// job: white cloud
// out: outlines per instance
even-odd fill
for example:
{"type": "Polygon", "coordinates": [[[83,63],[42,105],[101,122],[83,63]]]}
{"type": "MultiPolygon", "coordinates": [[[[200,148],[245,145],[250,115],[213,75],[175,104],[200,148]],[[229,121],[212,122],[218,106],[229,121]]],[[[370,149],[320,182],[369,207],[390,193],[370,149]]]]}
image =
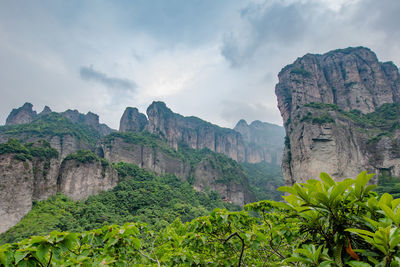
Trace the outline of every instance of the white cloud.
{"type": "Polygon", "coordinates": [[[201,1],[196,4],[188,1],[167,4],[160,0],[157,5],[148,2],[90,1],[62,2],[44,1],[39,4],[28,1],[22,3],[26,5],[22,10],[15,2],[0,2],[0,120],[2,124],[11,109],[29,101],[39,108],[48,105],[58,112],[68,108],[75,108],[83,112],[92,111],[100,115],[100,120],[118,129],[119,120],[126,106],[136,106],[143,112],[153,100],[163,100],[175,111],[187,115],[195,115],[215,123],[232,127],[241,118],[251,121],[257,119],[280,123],[281,119],[277,110],[274,89],[280,69],[306,53],[323,53],[333,49],[363,45],[375,51],[381,60],[391,60],[400,64],[400,32],[398,28],[398,15],[400,11],[400,1],[390,0],[293,0],[201,1]],[[137,83],[134,90],[112,90],[103,84],[84,81],[80,78],[79,69],[83,66],[91,66],[102,73],[104,78],[116,78],[137,83]]]}

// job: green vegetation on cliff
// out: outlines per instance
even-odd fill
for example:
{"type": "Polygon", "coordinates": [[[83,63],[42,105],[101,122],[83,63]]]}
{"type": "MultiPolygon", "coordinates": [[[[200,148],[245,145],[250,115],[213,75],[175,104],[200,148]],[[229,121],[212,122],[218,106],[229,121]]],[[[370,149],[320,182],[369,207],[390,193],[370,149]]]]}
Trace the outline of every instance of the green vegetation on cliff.
{"type": "Polygon", "coordinates": [[[80,141],[91,146],[95,145],[100,136],[98,132],[92,128],[86,125],[72,122],[68,119],[57,113],[51,113],[39,117],[30,123],[16,125],[0,126],[0,134],[9,138],[16,138],[22,140],[28,140],[32,138],[41,138],[49,140],[51,138],[55,136],[62,137],[66,135],[70,135],[76,138],[80,141]]]}
{"type": "Polygon", "coordinates": [[[23,144],[19,141],[15,139],[9,139],[8,142],[0,144],[0,155],[5,154],[14,154],[14,158],[20,160],[24,161],[28,159],[28,160],[32,160],[33,158],[37,158],[42,160],[46,159],[57,158],[58,156],[58,151],[52,148],[48,142],[44,140],[40,140],[35,143],[27,143],[23,144]]]}
{"type": "Polygon", "coordinates": [[[281,200],[283,194],[279,191],[275,190],[279,187],[284,185],[281,167],[277,165],[264,162],[254,164],[250,163],[241,163],[241,167],[242,166],[249,180],[250,189],[253,193],[256,201],[267,200],[273,200],[277,201],[281,200]]]}
{"type": "Polygon", "coordinates": [[[390,176],[384,173],[382,173],[378,178],[378,186],[375,191],[379,194],[381,195],[385,193],[389,193],[390,194],[394,197],[396,198],[400,198],[400,178],[396,177],[390,176]]]}
{"type": "Polygon", "coordinates": [[[346,118],[351,120],[358,126],[363,128],[378,129],[382,132],[392,132],[400,127],[399,116],[400,118],[400,102],[395,103],[388,103],[384,104],[377,108],[374,112],[363,114],[358,110],[344,111],[340,109],[337,105],[333,104],[316,103],[312,103],[304,105],[306,107],[314,108],[314,109],[326,111],[336,111],[340,114],[342,118],[346,118]]]}
{"type": "Polygon", "coordinates": [[[84,231],[110,224],[117,224],[121,225],[127,222],[138,221],[147,223],[153,229],[160,229],[178,218],[185,222],[207,214],[213,209],[227,207],[237,211],[237,206],[223,202],[218,194],[214,192],[207,194],[196,192],[191,185],[171,175],[157,176],[132,164],[119,163],[114,165],[119,174],[120,182],[114,189],[90,197],[86,200],[74,202],[67,197],[60,195],[52,197],[48,200],[36,203],[31,211],[16,225],[0,236],[0,243],[11,242],[35,235],[44,235],[54,230],[63,231],[84,231]]]}
{"type": "Polygon", "coordinates": [[[189,164],[193,171],[200,162],[207,162],[213,169],[217,170],[222,174],[221,178],[216,181],[220,183],[227,184],[233,181],[239,183],[244,183],[246,178],[240,165],[240,164],[225,155],[214,152],[207,148],[201,149],[193,149],[184,144],[180,144],[177,151],[173,149],[163,140],[157,135],[144,132],[139,134],[137,133],[128,132],[124,133],[113,133],[103,138],[103,141],[106,146],[112,146],[112,142],[117,139],[121,139],[124,143],[140,145],[157,149],[166,154],[189,164]]]}
{"type": "Polygon", "coordinates": [[[129,132],[115,132],[103,138],[103,142],[107,145],[111,145],[112,141],[118,138],[129,144],[133,144],[142,145],[148,147],[157,148],[166,153],[173,156],[178,157],[179,155],[172,148],[168,146],[168,144],[157,135],[146,132],[139,133],[129,132]]]}

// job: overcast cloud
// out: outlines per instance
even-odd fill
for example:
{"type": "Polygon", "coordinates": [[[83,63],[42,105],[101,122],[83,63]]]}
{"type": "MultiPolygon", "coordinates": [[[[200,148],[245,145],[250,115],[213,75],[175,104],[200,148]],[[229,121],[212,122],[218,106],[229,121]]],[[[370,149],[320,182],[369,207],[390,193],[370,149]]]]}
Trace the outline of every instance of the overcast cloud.
{"type": "Polygon", "coordinates": [[[125,0],[113,1],[99,0],[41,1],[11,0],[0,2],[0,124],[4,123],[9,111],[29,100],[39,112],[46,104],[56,111],[77,109],[84,113],[91,111],[99,114],[100,120],[117,129],[119,120],[126,106],[138,107],[143,113],[153,100],[165,101],[171,109],[184,115],[194,115],[223,126],[233,127],[239,119],[267,121],[282,124],[274,92],[278,72],[286,65],[307,53],[324,53],[330,50],[352,46],[365,46],[374,50],[381,61],[391,61],[400,66],[400,35],[399,26],[400,1],[394,0],[211,0],[125,0]]]}

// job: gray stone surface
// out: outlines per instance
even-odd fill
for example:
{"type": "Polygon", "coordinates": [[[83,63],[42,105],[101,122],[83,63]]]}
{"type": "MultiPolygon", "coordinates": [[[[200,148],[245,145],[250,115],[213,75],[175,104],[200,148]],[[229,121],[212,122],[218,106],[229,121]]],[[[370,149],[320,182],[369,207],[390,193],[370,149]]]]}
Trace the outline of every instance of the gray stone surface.
{"type": "Polygon", "coordinates": [[[368,139],[374,134],[372,129],[363,129],[353,121],[339,112],[334,110],[322,110],[313,109],[304,105],[312,102],[317,103],[334,104],[342,110],[347,111],[355,109],[365,114],[375,111],[377,107],[385,103],[393,103],[399,101],[400,78],[397,67],[392,62],[380,63],[373,52],[367,48],[359,47],[332,51],[322,55],[314,55],[308,54],[285,67],[279,74],[279,82],[275,89],[278,100],[278,106],[284,121],[287,138],[282,164],[283,175],[286,183],[291,184],[297,181],[304,181],[311,178],[317,178],[320,172],[327,172],[337,179],[341,178],[354,177],[361,171],[367,170],[371,172],[379,173],[386,171],[391,175],[400,176],[400,156],[393,152],[400,136],[397,129],[392,139],[384,138],[372,146],[368,139]],[[328,116],[335,122],[319,124],[303,119],[307,116],[319,117],[328,111],[328,116]]]}

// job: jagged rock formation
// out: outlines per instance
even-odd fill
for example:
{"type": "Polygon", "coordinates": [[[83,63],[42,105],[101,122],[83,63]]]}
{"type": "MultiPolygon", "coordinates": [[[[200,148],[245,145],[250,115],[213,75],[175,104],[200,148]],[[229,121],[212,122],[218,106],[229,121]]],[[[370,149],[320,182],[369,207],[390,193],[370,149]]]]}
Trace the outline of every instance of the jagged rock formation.
{"type": "Polygon", "coordinates": [[[113,163],[124,162],[136,164],[140,167],[153,172],[159,175],[168,174],[172,174],[184,180],[191,180],[195,189],[202,192],[209,190],[213,190],[217,192],[225,199],[239,205],[243,205],[251,199],[249,192],[247,178],[239,166],[234,167],[232,172],[236,179],[227,181],[226,176],[223,170],[216,168],[222,164],[217,162],[218,160],[211,152],[202,157],[199,162],[193,163],[193,161],[168,147],[162,140],[155,140],[154,138],[148,137],[147,141],[142,139],[142,137],[132,134],[118,134],[116,133],[108,137],[100,144],[101,154],[109,161],[113,163]]]}
{"type": "Polygon", "coordinates": [[[19,107],[21,108],[13,109],[9,115],[6,120],[6,125],[13,125],[27,123],[31,122],[37,115],[36,111],[33,111],[33,106],[32,104],[27,102],[23,106],[19,107]]]}
{"type": "Polygon", "coordinates": [[[12,155],[0,155],[0,175],[1,179],[0,188],[1,193],[0,196],[0,233],[5,231],[9,228],[14,225],[27,213],[28,213],[32,206],[32,200],[30,196],[32,195],[33,183],[32,162],[24,162],[14,159],[12,155]]]}
{"type": "Polygon", "coordinates": [[[194,179],[193,187],[198,191],[202,192],[206,192],[208,190],[212,190],[218,192],[223,199],[239,205],[242,205],[249,202],[250,198],[248,191],[248,183],[247,178],[243,172],[239,172],[239,178],[235,180],[223,181],[223,172],[219,169],[215,167],[215,158],[212,157],[214,156],[210,156],[205,158],[197,165],[192,174],[194,179]]]}
{"type": "Polygon", "coordinates": [[[6,127],[0,127],[0,143],[5,143],[11,138],[16,138],[25,142],[35,142],[41,139],[49,141],[52,147],[57,149],[60,155],[61,159],[63,159],[70,154],[82,149],[93,150],[98,139],[115,131],[104,124],[100,124],[98,115],[91,112],[84,114],[80,113],[76,110],[70,110],[60,113],[52,112],[48,106],[45,106],[42,112],[38,114],[32,110],[32,104],[26,103],[21,107],[13,110],[10,114],[7,119],[6,127]]]}
{"type": "Polygon", "coordinates": [[[103,167],[100,162],[84,163],[78,163],[74,160],[64,160],[60,167],[59,159],[55,158],[51,159],[46,159],[34,158],[31,160],[27,159],[24,161],[17,159],[15,154],[1,154],[0,159],[0,233],[5,231],[14,225],[32,209],[32,201],[43,200],[59,192],[71,197],[74,200],[84,199],[91,195],[99,193],[101,191],[110,189],[117,185],[118,179],[117,172],[109,166],[103,167]]]}
{"type": "Polygon", "coordinates": [[[121,118],[120,123],[120,127],[119,131],[122,132],[140,132],[144,130],[147,124],[147,119],[145,115],[139,112],[137,108],[127,107],[124,112],[121,118]]]}
{"type": "Polygon", "coordinates": [[[105,191],[111,189],[117,185],[118,181],[118,176],[117,171],[110,166],[102,166],[101,162],[98,161],[90,163],[81,163],[75,160],[64,160],[61,166],[57,183],[57,191],[62,193],[70,197],[74,200],[79,200],[84,199],[91,195],[97,194],[101,191],[105,191]]]}
{"type": "Polygon", "coordinates": [[[280,164],[282,157],[283,149],[284,145],[283,142],[285,134],[284,128],[280,126],[268,123],[262,122],[257,120],[248,125],[245,120],[240,120],[233,129],[238,132],[242,135],[245,145],[245,162],[251,163],[255,163],[264,162],[275,164],[280,164]]]}
{"type": "Polygon", "coordinates": [[[220,127],[204,121],[196,117],[187,117],[174,113],[162,102],[154,102],[147,108],[148,121],[147,130],[151,133],[157,134],[165,138],[170,146],[177,150],[179,144],[184,144],[194,149],[200,149],[207,148],[214,152],[221,153],[237,161],[245,161],[245,150],[243,141],[241,135],[237,132],[230,129],[220,127]]]}
{"type": "Polygon", "coordinates": [[[72,110],[68,109],[67,111],[60,113],[62,115],[67,118],[71,121],[75,123],[79,123],[90,126],[91,127],[100,133],[100,135],[104,136],[109,134],[114,131],[106,125],[104,124],[100,124],[99,121],[99,117],[98,115],[91,112],[88,112],[86,115],[81,113],[80,114],[78,110],[72,110]]]}
{"type": "MultiPolygon", "coordinates": [[[[244,141],[240,131],[244,129],[239,123],[238,131],[219,127],[195,117],[185,117],[172,112],[163,102],[154,102],[147,110],[148,119],[135,108],[127,108],[121,118],[120,133],[112,133],[111,129],[99,123],[99,117],[93,113],[82,114],[75,110],[70,110],[60,113],[53,112],[46,106],[41,113],[37,114],[29,103],[18,109],[14,109],[7,120],[7,125],[0,128],[0,143],[7,143],[11,137],[26,143],[35,143],[42,139],[49,142],[48,146],[58,151],[58,157],[45,160],[40,158],[30,157],[23,164],[10,154],[4,161],[5,166],[0,165],[0,169],[9,170],[3,172],[6,177],[1,180],[0,196],[5,191],[4,198],[0,197],[0,215],[10,213],[12,220],[5,222],[0,218],[0,232],[15,224],[31,209],[32,201],[45,199],[59,192],[66,194],[75,200],[85,198],[100,191],[113,188],[119,182],[116,172],[112,167],[103,165],[104,162],[80,162],[68,156],[82,149],[96,151],[95,159],[103,158],[113,163],[124,162],[135,164],[158,175],[172,174],[191,183],[196,190],[206,192],[210,190],[218,192],[225,200],[240,205],[247,203],[253,198],[247,177],[238,163],[233,160],[243,162],[247,160],[254,162],[262,161],[273,162],[280,156],[261,146],[276,147],[276,141],[267,141],[262,131],[276,126],[255,122],[247,126],[249,132],[244,141]],[[15,170],[9,169],[12,164],[17,165],[15,170]],[[16,196],[9,197],[10,192],[16,196]],[[21,183],[20,188],[15,182],[21,183]],[[10,210],[15,207],[15,212],[10,210]]],[[[279,133],[276,138],[281,138],[279,133]]]]}
{"type": "Polygon", "coordinates": [[[173,174],[184,179],[188,177],[190,170],[190,165],[177,158],[174,152],[166,149],[162,150],[159,146],[138,142],[137,144],[124,140],[123,136],[119,135],[116,135],[107,139],[100,144],[101,149],[105,159],[113,163],[123,162],[135,164],[142,168],[153,172],[158,175],[167,174],[165,173],[173,174]]]}
{"type": "Polygon", "coordinates": [[[43,112],[39,113],[39,117],[40,116],[46,115],[51,113],[53,111],[50,109],[51,108],[46,105],[42,111],[43,112]]]}
{"type": "MultiPolygon", "coordinates": [[[[15,125],[29,123],[41,116],[43,116],[52,113],[51,109],[47,106],[45,106],[42,112],[38,114],[36,111],[33,111],[33,105],[30,103],[25,103],[22,107],[12,110],[6,120],[6,125],[15,125]]],[[[100,133],[102,136],[110,134],[113,130],[104,124],[100,124],[98,115],[91,112],[88,112],[86,115],[81,113],[77,110],[69,110],[59,113],[74,123],[79,123],[84,124],[91,127],[100,133]]]]}
{"type": "Polygon", "coordinates": [[[249,125],[243,120],[239,122],[234,129],[222,128],[195,117],[185,117],[179,114],[173,112],[162,102],[154,102],[147,108],[147,113],[148,119],[135,108],[127,108],[122,117],[120,123],[120,132],[141,132],[146,131],[160,136],[166,140],[171,147],[177,150],[180,145],[186,145],[191,148],[196,149],[200,149],[207,148],[214,152],[221,153],[237,161],[242,162],[258,163],[263,161],[275,164],[279,164],[282,156],[284,131],[282,127],[258,121],[256,121],[249,125]]]}
{"type": "Polygon", "coordinates": [[[367,170],[380,173],[387,172],[391,175],[400,176],[400,157],[393,152],[400,135],[393,123],[398,117],[391,121],[387,117],[381,115],[388,109],[396,114],[396,104],[400,99],[400,77],[397,67],[391,62],[380,63],[373,52],[366,48],[358,47],[337,50],[321,55],[308,54],[282,69],[279,75],[279,82],[275,89],[278,100],[278,104],[284,123],[287,136],[285,142],[285,148],[282,166],[285,182],[289,184],[311,178],[316,178],[320,172],[325,171],[337,178],[353,177],[362,170],[367,170]],[[380,122],[374,122],[379,116],[380,122]]]}

